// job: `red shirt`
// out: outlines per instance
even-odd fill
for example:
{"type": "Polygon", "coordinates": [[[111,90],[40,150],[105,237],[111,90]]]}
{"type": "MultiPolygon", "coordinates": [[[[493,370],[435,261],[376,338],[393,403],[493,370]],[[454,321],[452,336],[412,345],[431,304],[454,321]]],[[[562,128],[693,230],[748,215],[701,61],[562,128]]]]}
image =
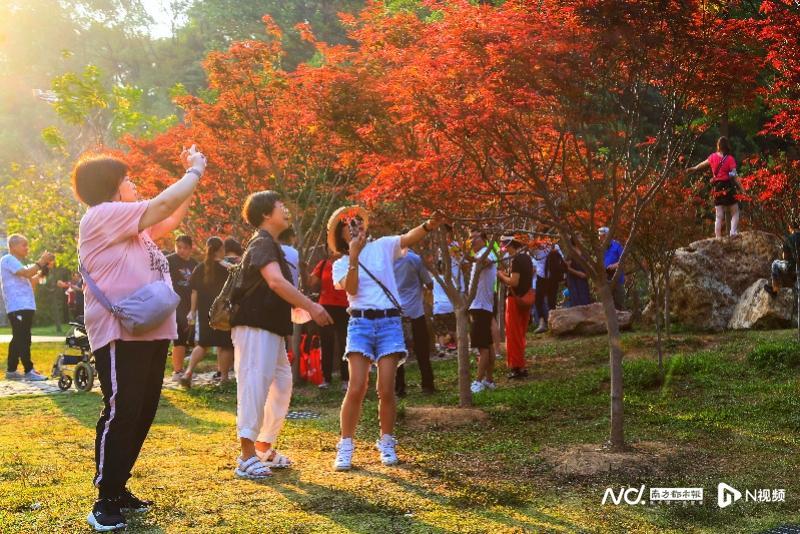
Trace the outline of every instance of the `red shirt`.
{"type": "Polygon", "coordinates": [[[731,155],[725,156],[717,152],[713,152],[707,159],[714,174],[712,181],[726,181],[731,179],[730,171],[736,171],[737,166],[735,159],[731,155]]]}
{"type": "Polygon", "coordinates": [[[335,289],[332,274],[332,268],[333,262],[327,259],[319,262],[311,274],[321,279],[321,289],[320,293],[319,304],[324,305],[342,307],[347,308],[349,304],[348,301],[346,291],[335,289]]]}

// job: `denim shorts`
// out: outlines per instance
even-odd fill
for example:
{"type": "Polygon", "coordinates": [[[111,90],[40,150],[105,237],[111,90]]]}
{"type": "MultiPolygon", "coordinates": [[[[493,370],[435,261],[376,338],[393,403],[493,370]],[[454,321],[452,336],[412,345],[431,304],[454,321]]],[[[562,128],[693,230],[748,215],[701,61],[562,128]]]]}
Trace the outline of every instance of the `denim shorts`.
{"type": "Polygon", "coordinates": [[[345,359],[352,353],[361,353],[375,364],[382,357],[393,354],[402,354],[400,363],[406,360],[407,352],[403,332],[402,321],[400,317],[394,317],[374,319],[369,319],[361,317],[351,317],[348,326],[345,359]]]}

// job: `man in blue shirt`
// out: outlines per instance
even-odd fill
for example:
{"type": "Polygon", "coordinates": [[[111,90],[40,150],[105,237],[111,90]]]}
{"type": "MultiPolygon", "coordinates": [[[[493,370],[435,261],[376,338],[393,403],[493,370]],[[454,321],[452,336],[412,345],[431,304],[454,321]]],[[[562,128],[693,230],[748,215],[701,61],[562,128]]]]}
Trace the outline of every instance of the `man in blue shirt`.
{"type": "MultiPolygon", "coordinates": [[[[620,261],[624,248],[618,241],[612,239],[604,255],[604,264],[607,274],[608,280],[611,281],[620,267],[620,261]]],[[[621,272],[617,282],[612,289],[613,296],[616,309],[621,310],[625,310],[624,271],[621,272]]],[[[605,239],[610,229],[606,227],[601,227],[598,231],[598,236],[600,240],[605,239]]]]}
{"type": "Polygon", "coordinates": [[[28,253],[28,240],[22,235],[14,234],[8,238],[9,253],[0,258],[0,281],[6,310],[12,329],[12,339],[8,348],[6,380],[20,380],[43,381],[47,378],[35,371],[31,358],[31,329],[36,308],[33,288],[31,280],[40,274],[54,258],[53,254],[45,251],[37,263],[26,267],[23,263],[28,253]],[[18,362],[22,360],[24,375],[17,372],[18,362]]]}
{"type": "MultiPolygon", "coordinates": [[[[421,373],[421,385],[423,393],[430,394],[435,392],[433,373],[430,361],[430,337],[426,320],[423,302],[423,288],[431,289],[433,285],[432,279],[419,256],[409,249],[406,254],[395,261],[394,269],[400,300],[404,315],[404,320],[410,324],[413,347],[421,373]]],[[[399,397],[405,396],[405,377],[404,366],[399,366],[396,381],[396,391],[399,397]]]]}

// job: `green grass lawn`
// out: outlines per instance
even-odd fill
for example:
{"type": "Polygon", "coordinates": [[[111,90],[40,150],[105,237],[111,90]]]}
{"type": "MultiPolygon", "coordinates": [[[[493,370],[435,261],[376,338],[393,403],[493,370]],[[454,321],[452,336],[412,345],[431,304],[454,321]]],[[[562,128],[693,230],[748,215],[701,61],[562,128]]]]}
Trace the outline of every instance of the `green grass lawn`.
{"type": "MultiPolygon", "coordinates": [[[[66,335],[67,330],[70,328],[69,325],[61,325],[61,332],[57,330],[55,325],[47,325],[43,326],[34,326],[32,329],[32,335],[37,336],[55,336],[66,335]]],[[[0,326],[0,335],[11,335],[11,326],[0,326]]]]}
{"type": "MultiPolygon", "coordinates": [[[[476,397],[476,405],[489,414],[486,422],[446,430],[437,426],[413,432],[402,418],[397,433],[402,464],[394,469],[381,466],[372,445],[377,434],[375,393],[370,393],[358,432],[354,471],[334,474],[330,469],[336,443],[341,392],[298,385],[291,408],[321,412],[319,420],[288,421],[279,445],[297,464],[262,484],[235,480],[231,472],[237,452],[235,433],[235,386],[164,392],[159,412],[130,483],[134,491],[157,502],[150,514],[133,516],[129,532],[443,532],[757,532],[780,524],[799,523],[800,403],[796,368],[763,369],[746,361],[753,348],[792,337],[791,331],[756,333],[674,335],[666,382],[660,386],[652,348],[653,334],[644,332],[625,334],[626,432],[629,443],[656,442],[675,453],[656,470],[614,472],[592,477],[563,476],[546,461],[546,452],[585,443],[601,445],[608,436],[608,370],[604,338],[555,340],[548,338],[534,340],[528,353],[535,359],[530,380],[511,384],[499,378],[499,390],[476,397]],[[600,506],[605,487],[640,486],[705,487],[704,505],[600,506]],[[786,503],[737,503],[721,511],[715,502],[718,481],[740,488],[786,488],[786,503]]],[[[89,532],[84,519],[95,495],[92,487],[94,426],[102,403],[96,393],[0,399],[0,532],[89,532]]],[[[424,398],[413,385],[400,410],[420,405],[456,405],[456,362],[440,361],[434,364],[439,395],[424,398]]],[[[34,359],[38,369],[49,370],[59,344],[36,345],[34,359]]],[[[418,384],[420,378],[413,365],[408,372],[408,384],[418,384]]]]}

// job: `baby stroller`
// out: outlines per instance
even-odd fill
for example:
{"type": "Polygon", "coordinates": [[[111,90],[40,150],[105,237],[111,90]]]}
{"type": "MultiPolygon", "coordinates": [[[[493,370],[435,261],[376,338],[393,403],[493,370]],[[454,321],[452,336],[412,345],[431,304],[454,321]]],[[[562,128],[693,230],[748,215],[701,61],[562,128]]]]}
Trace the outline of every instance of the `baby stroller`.
{"type": "Polygon", "coordinates": [[[58,379],[58,386],[63,391],[68,390],[74,382],[76,389],[88,392],[93,388],[94,380],[96,374],[94,357],[91,351],[85,325],[81,322],[70,322],[71,329],[66,337],[65,342],[68,349],[80,350],[80,355],[63,353],[59,354],[53,366],[52,377],[58,379]]]}

